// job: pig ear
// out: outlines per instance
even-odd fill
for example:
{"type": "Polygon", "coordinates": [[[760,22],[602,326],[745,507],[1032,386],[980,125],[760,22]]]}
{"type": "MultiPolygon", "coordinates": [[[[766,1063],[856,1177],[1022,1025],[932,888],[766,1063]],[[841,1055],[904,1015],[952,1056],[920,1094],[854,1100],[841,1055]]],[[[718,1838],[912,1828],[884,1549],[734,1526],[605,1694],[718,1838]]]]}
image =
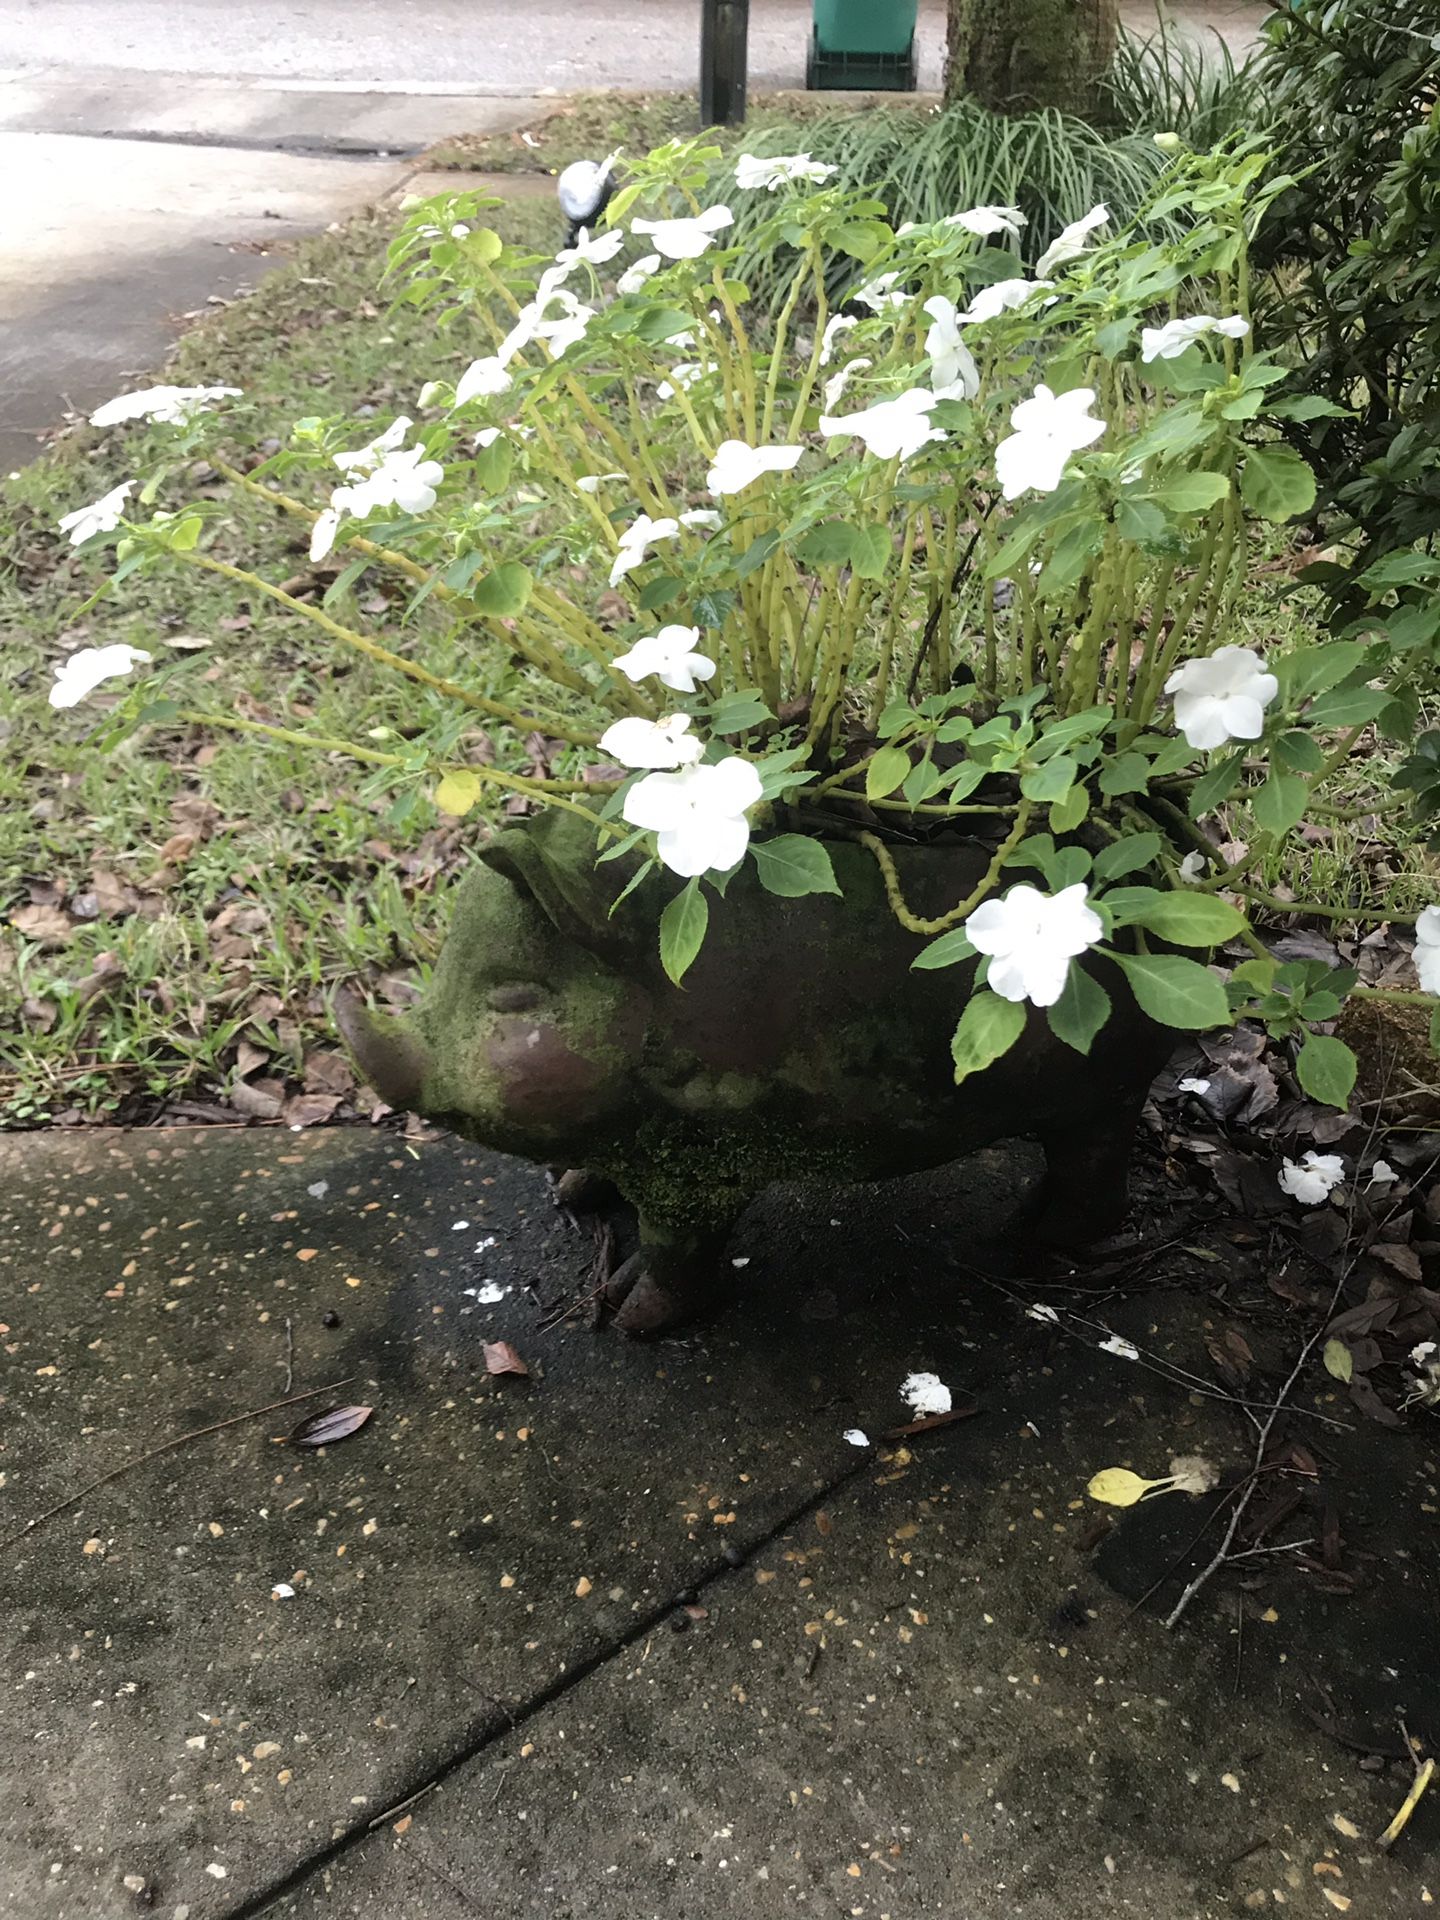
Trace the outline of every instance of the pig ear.
{"type": "Polygon", "coordinates": [[[526,821],[524,825],[502,830],[479,854],[480,861],[509,879],[521,893],[533,898],[562,936],[604,957],[619,957],[635,943],[637,914],[627,914],[623,906],[612,916],[611,905],[629,877],[633,863],[618,861],[596,868],[595,832],[573,816],[554,811],[526,821]]]}

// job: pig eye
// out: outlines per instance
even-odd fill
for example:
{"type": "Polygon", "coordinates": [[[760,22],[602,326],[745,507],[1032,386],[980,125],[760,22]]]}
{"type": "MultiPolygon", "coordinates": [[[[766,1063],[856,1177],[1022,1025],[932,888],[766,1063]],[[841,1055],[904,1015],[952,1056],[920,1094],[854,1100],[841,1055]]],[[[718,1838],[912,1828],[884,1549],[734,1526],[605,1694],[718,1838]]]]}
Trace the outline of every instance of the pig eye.
{"type": "Polygon", "coordinates": [[[498,984],[492,987],[487,994],[487,1002],[492,1011],[506,1013],[517,1013],[531,1010],[540,1004],[545,996],[545,989],[538,983],[526,981],[513,981],[498,984]]]}

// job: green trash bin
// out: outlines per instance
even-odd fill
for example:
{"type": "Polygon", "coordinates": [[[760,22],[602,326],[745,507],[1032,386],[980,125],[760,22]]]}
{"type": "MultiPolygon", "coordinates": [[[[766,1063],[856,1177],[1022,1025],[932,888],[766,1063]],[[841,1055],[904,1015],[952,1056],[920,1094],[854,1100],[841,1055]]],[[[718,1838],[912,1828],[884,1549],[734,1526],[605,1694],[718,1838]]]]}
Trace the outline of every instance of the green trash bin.
{"type": "Polygon", "coordinates": [[[916,87],[914,40],[919,0],[813,0],[814,23],[807,67],[807,86],[811,89],[876,89],[910,91],[916,87]]]}

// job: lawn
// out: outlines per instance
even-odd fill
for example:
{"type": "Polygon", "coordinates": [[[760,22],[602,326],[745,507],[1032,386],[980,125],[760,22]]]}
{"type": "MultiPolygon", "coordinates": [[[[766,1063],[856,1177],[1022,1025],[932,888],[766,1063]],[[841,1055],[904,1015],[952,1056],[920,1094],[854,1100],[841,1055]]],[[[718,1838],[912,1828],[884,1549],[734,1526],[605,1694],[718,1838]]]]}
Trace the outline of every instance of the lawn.
{"type": "MultiPolygon", "coordinates": [[[[377,727],[403,734],[428,718],[428,694],[330,645],[287,613],[188,569],[136,578],[116,601],[94,597],[104,575],[55,532],[59,516],[127,477],[127,437],[79,428],[0,490],[0,842],[0,1126],[113,1119],[253,1117],[302,1124],[363,1111],[328,1018],[335,985],[357,977],[391,1006],[412,1000],[444,931],[448,878],[466,863],[483,823],[448,820],[414,787],[398,798],[349,761],[199,726],[156,728],[109,753],[95,744],[105,700],[57,713],[47,703],[51,664],[76,644],[125,640],[165,660],[181,656],[213,709],[360,739],[377,727]]],[[[257,408],[246,442],[272,451],[304,413],[415,414],[421,385],[473,357],[464,330],[438,335],[431,317],[387,304],[379,282],[397,214],[377,212],[300,247],[292,264],[185,336],[167,377],[239,385],[257,408]]],[[[1378,811],[1317,829],[1306,875],[1270,873],[1273,888],[1305,884],[1338,907],[1366,895],[1412,915],[1435,891],[1424,860],[1384,791],[1385,760],[1358,763],[1347,802],[1378,811]]],[[[213,492],[227,503],[212,552],[248,565],[313,606],[333,584],[347,556],[312,567],[302,526],[199,468],[175,497],[213,492]]],[[[371,569],[340,594],[336,612],[482,691],[504,693],[510,667],[457,639],[431,601],[400,630],[398,582],[371,569]]],[[[630,119],[584,101],[558,118],[537,158],[547,169],[612,142],[637,148],[675,131],[676,101],[641,101],[630,119]]],[[[1259,555],[1238,638],[1272,652],[1312,616],[1293,590],[1299,540],[1259,555]]],[[[527,194],[490,216],[509,236],[549,251],[558,238],[554,207],[527,194]]],[[[536,161],[536,151],[507,135],[465,158],[491,172],[536,161]]]]}

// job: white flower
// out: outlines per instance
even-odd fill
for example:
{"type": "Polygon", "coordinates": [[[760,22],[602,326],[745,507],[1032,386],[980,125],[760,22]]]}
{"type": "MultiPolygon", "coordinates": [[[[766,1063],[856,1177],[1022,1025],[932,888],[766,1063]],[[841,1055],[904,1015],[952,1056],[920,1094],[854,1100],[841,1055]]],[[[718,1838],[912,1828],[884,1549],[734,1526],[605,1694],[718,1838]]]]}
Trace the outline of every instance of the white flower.
{"type": "Polygon", "coordinates": [[[1051,1306],[1045,1304],[1035,1303],[1026,1308],[1026,1317],[1039,1322],[1049,1324],[1058,1324],[1059,1318],[1057,1310],[1051,1306]]]}
{"type": "Polygon", "coordinates": [[[1027,222],[1026,217],[1019,209],[1012,206],[981,206],[943,217],[938,224],[942,226],[958,226],[979,237],[987,237],[1003,231],[1016,235],[1027,222]]]}
{"type": "Polygon", "coordinates": [[[743,155],[738,159],[735,172],[737,186],[746,190],[765,188],[775,192],[787,183],[798,181],[823,182],[839,171],[835,166],[812,160],[808,153],[787,156],[761,156],[743,155]]]}
{"type": "Polygon", "coordinates": [[[628,652],[615,658],[612,665],[636,683],[652,675],[658,677],[663,685],[675,691],[688,694],[695,692],[697,681],[708,681],[716,671],[715,662],[696,650],[699,628],[672,624],[663,627],[657,634],[638,639],[628,652]]]}
{"type": "Polygon", "coordinates": [[[1423,909],[1417,920],[1416,929],[1416,941],[1413,956],[1421,987],[1425,992],[1440,995],[1440,905],[1429,905],[1423,909]]]}
{"type": "Polygon", "coordinates": [[[624,481],[627,477],[624,473],[612,471],[601,474],[582,476],[576,482],[578,491],[589,494],[596,494],[603,485],[615,481],[624,481]]]}
{"type": "Polygon", "coordinates": [[[295,1589],[290,1583],[282,1582],[272,1586],[271,1597],[275,1599],[289,1599],[295,1597],[295,1589]]]}
{"type": "Polygon", "coordinates": [[[752,447],[743,440],[729,439],[719,444],[706,477],[706,486],[713,496],[723,496],[741,492],[767,473],[790,471],[805,451],[801,445],[752,447]]]}
{"type": "Polygon", "coordinates": [[[842,1437],[850,1445],[861,1448],[867,1447],[871,1444],[865,1432],[857,1427],[845,1431],[842,1437]]]}
{"type": "Polygon", "coordinates": [[[425,458],[423,447],[417,446],[386,453],[382,461],[369,476],[352,485],[335,490],[331,499],[332,507],[339,506],[359,518],[381,508],[395,506],[410,514],[427,511],[435,504],[437,488],[443,479],[444,469],[438,462],[425,458]]]}
{"type": "Polygon", "coordinates": [[[1014,432],[996,446],[995,466],[1004,499],[1011,500],[1027,490],[1053,492],[1059,485],[1070,455],[1093,443],[1105,432],[1106,424],[1089,413],[1096,396],[1092,388],[1078,388],[1057,397],[1042,383],[1031,398],[1012,408],[1010,419],[1014,432]]]}
{"type": "Polygon", "coordinates": [[[981,324],[1023,304],[1034,293],[1051,287],[1054,283],[1045,279],[1032,280],[1019,277],[996,282],[979,290],[972,298],[969,307],[957,318],[960,325],[981,324]]]}
{"type": "Polygon", "coordinates": [[[1285,1157],[1277,1182],[1284,1193],[1305,1205],[1319,1205],[1344,1178],[1344,1161],[1339,1155],[1323,1155],[1308,1150],[1299,1164],[1285,1157]]]}
{"type": "Polygon", "coordinates": [[[617,282],[617,292],[623,296],[642,291],[646,283],[662,267],[659,253],[652,253],[642,257],[623,272],[617,282]]]}
{"type": "Polygon", "coordinates": [[[853,376],[873,366],[873,360],[863,356],[858,356],[845,364],[824,384],[823,399],[825,408],[830,411],[837,405],[853,376]]]}
{"type": "Polygon", "coordinates": [[[587,227],[581,227],[578,231],[573,245],[558,252],[555,257],[556,263],[569,269],[581,264],[596,266],[608,262],[623,248],[625,235],[620,228],[592,239],[587,227]]]}
{"type": "Polygon", "coordinates": [[[837,313],[828,320],[823,332],[819,365],[823,367],[829,364],[833,355],[835,341],[839,334],[854,328],[860,324],[858,318],[837,313]]]}
{"type": "Polygon", "coordinates": [[[896,282],[901,278],[899,270],[885,273],[856,289],[849,296],[852,301],[866,306],[877,314],[888,308],[893,309],[908,305],[911,296],[903,290],[896,290],[896,282]]]}
{"type": "Polygon", "coordinates": [[[944,430],[932,427],[927,414],[936,403],[936,395],[927,389],[917,387],[891,400],[877,402],[856,413],[843,416],[823,415],[818,422],[819,431],[829,437],[859,437],[869,452],[882,460],[897,457],[907,459],[929,442],[945,440],[944,430]]]}
{"type": "Polygon", "coordinates": [[[1144,363],[1177,358],[1187,350],[1196,339],[1212,332],[1234,339],[1244,338],[1250,331],[1249,323],[1239,315],[1223,319],[1202,315],[1172,320],[1158,328],[1143,327],[1141,335],[1141,358],[1144,363]]]}
{"type": "Polygon", "coordinates": [[[151,662],[151,653],[120,643],[101,647],[82,648],[55,666],[55,680],[49,692],[50,705],[57,708],[71,708],[107,679],[129,673],[137,662],[151,662]]]}
{"type": "Polygon", "coordinates": [[[1210,1089],[1210,1080],[1191,1077],[1186,1077],[1179,1080],[1177,1084],[1179,1092],[1202,1096],[1210,1089]]]}
{"type": "Polygon", "coordinates": [[[703,742],[688,736],[692,716],[681,713],[653,722],[638,716],[623,718],[610,726],[599,740],[600,748],[624,766],[634,769],[672,769],[697,762],[703,757],[703,742]]]}
{"type": "Polygon", "coordinates": [[[90,415],[90,423],[99,428],[139,418],[167,424],[183,424],[214,401],[226,397],[240,397],[242,390],[226,386],[183,387],[172,385],[160,385],[118,396],[99,407],[90,415]]]}
{"type": "Polygon", "coordinates": [[[693,529],[699,528],[710,530],[718,529],[723,523],[721,515],[716,509],[689,509],[679,516],[680,525],[693,529]]]}
{"type": "Polygon", "coordinates": [[[681,362],[672,368],[668,379],[658,384],[656,389],[657,397],[663,400],[672,397],[678,391],[687,392],[702,378],[714,370],[716,363],[704,362],[681,362]]]}
{"type": "Polygon", "coordinates": [[[340,453],[333,456],[333,464],[344,473],[373,473],[383,462],[387,455],[401,447],[412,423],[408,416],[399,416],[378,436],[361,449],[340,453]]]}
{"type": "Polygon", "coordinates": [[[991,956],[988,987],[1003,998],[1043,1006],[1053,1005],[1063,992],[1071,961],[1103,936],[1102,921],[1087,904],[1087,888],[1079,882],[1054,895],[1045,895],[1027,884],[1015,885],[1003,899],[990,898],[972,912],[964,924],[965,934],[979,953],[991,956]]]}
{"type": "Polygon", "coordinates": [[[1113,1335],[1099,1344],[1099,1350],[1130,1360],[1139,1360],[1139,1350],[1129,1341],[1117,1335],[1113,1335]]]}
{"type": "Polygon", "coordinates": [[[736,755],[711,765],[693,765],[673,773],[653,773],[638,782],[626,795],[622,815],[630,824],[656,832],[658,859],[670,870],[684,877],[733,868],[743,856],[751,833],[745,811],[761,799],[762,785],[753,763],[736,755]]]}
{"type": "Polygon", "coordinates": [[[1264,670],[1262,658],[1247,647],[1223,646],[1207,657],[1187,661],[1168,677],[1164,690],[1174,696],[1175,723],[1191,747],[1201,751],[1218,748],[1230,740],[1258,740],[1264,728],[1264,710],[1279,692],[1278,678],[1264,670]]]}
{"type": "Polygon", "coordinates": [[[503,430],[497,426],[491,426],[479,430],[473,437],[473,445],[479,450],[486,450],[500,438],[503,430]]]}
{"type": "Polygon", "coordinates": [[[71,546],[79,546],[97,534],[114,530],[122,519],[124,503],[132,491],[133,482],[123,482],[98,500],[62,517],[58,524],[58,531],[69,534],[71,546]]]}
{"type": "MultiPolygon", "coordinates": [[[[324,559],[331,551],[337,538],[343,515],[341,509],[332,505],[318,515],[313,525],[309,549],[309,557],[313,563],[324,559]]],[[[342,493],[348,490],[340,489],[342,493]]]]}
{"type": "Polygon", "coordinates": [[[619,537],[619,549],[609,577],[609,583],[612,588],[618,585],[620,579],[644,563],[649,545],[678,537],[680,529],[678,520],[670,517],[654,519],[643,512],[619,537]]]}
{"type": "Polygon", "coordinates": [[[1432,1362],[1437,1350],[1437,1343],[1433,1341],[1425,1341],[1419,1343],[1410,1350],[1409,1357],[1412,1364],[1423,1367],[1432,1362]]]}
{"type": "Polygon", "coordinates": [[[632,233],[649,234],[658,253],[669,259],[685,260],[698,258],[712,245],[718,232],[733,224],[734,215],[728,207],[716,204],[697,216],[654,221],[638,220],[632,221],[632,233]]]}
{"type": "Polygon", "coordinates": [[[488,355],[473,361],[461,376],[455,391],[455,406],[459,407],[478,397],[489,397],[506,392],[513,384],[512,378],[497,355],[488,355]]]}
{"type": "Polygon", "coordinates": [[[1036,268],[1037,276],[1043,276],[1085,253],[1089,235],[1109,222],[1108,208],[1103,204],[1098,204],[1078,220],[1067,225],[1038,261],[1036,268]]]}
{"type": "Polygon", "coordinates": [[[932,1372],[912,1372],[903,1382],[900,1390],[902,1398],[918,1417],[948,1413],[952,1407],[951,1390],[932,1372]]]}
{"type": "Polygon", "coordinates": [[[1195,885],[1201,880],[1208,864],[1207,857],[1196,849],[1184,855],[1179,865],[1178,876],[1183,885],[1195,885]]]}
{"type": "Polygon", "coordinates": [[[971,399],[979,390],[980,380],[975,361],[961,338],[956,306],[948,298],[938,295],[926,300],[923,311],[933,319],[925,338],[925,349],[932,362],[932,384],[937,398],[971,399]]]}
{"type": "Polygon", "coordinates": [[[1377,1186],[1387,1187],[1397,1182],[1400,1176],[1388,1162],[1379,1158],[1374,1162],[1366,1187],[1377,1186]]]}

